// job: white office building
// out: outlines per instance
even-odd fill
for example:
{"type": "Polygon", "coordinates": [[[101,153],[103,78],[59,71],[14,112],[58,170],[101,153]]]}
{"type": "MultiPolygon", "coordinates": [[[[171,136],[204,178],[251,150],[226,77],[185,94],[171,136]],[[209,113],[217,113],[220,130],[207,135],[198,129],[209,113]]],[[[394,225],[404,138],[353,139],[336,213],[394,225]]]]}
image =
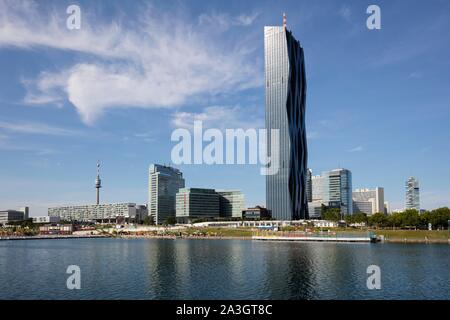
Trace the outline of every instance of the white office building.
{"type": "Polygon", "coordinates": [[[355,189],[352,194],[353,200],[353,212],[359,212],[366,213],[367,215],[371,215],[378,212],[383,213],[385,212],[384,205],[384,188],[378,187],[374,189],[366,189],[368,188],[360,189],[355,189]]]}
{"type": "Polygon", "coordinates": [[[103,223],[113,223],[119,221],[131,223],[141,223],[147,215],[147,206],[138,206],[134,203],[116,203],[114,204],[104,204],[65,206],[48,208],[48,217],[58,217],[62,220],[69,221],[91,221],[103,223]]]}

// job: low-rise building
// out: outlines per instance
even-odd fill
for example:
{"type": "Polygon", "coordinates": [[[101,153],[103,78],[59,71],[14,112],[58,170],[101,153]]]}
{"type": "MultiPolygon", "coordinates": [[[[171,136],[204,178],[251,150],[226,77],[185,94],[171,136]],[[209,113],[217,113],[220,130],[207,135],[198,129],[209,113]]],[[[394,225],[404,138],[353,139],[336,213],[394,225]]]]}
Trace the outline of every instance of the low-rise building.
{"type": "Polygon", "coordinates": [[[63,225],[48,225],[40,226],[39,229],[39,233],[43,235],[59,235],[57,234],[66,235],[71,235],[73,232],[73,226],[70,224],[65,224],[63,225]]]}
{"type": "Polygon", "coordinates": [[[48,216],[53,217],[59,217],[63,220],[68,221],[81,221],[79,222],[93,221],[101,223],[115,223],[119,220],[128,223],[141,223],[148,214],[146,206],[138,206],[134,203],[116,203],[114,204],[84,205],[56,207],[48,209],[48,216]]]}
{"type": "Polygon", "coordinates": [[[220,217],[220,205],[219,194],[213,189],[189,188],[181,188],[176,195],[176,221],[182,223],[189,223],[197,219],[215,219],[220,217]]]}
{"type": "Polygon", "coordinates": [[[264,220],[271,219],[271,216],[270,211],[265,208],[260,206],[257,206],[253,208],[248,208],[242,211],[242,218],[245,220],[264,220]]]}
{"type": "Polygon", "coordinates": [[[313,220],[313,223],[314,227],[323,228],[335,228],[339,226],[338,222],[325,220],[313,220]]]}
{"type": "Polygon", "coordinates": [[[32,219],[33,223],[38,224],[46,224],[51,223],[49,224],[59,223],[61,219],[60,218],[59,216],[39,216],[35,217],[32,217],[32,219]]]}
{"type": "Polygon", "coordinates": [[[5,211],[0,211],[0,225],[6,225],[12,222],[19,222],[24,221],[24,213],[23,211],[13,210],[3,210],[5,211]]]}
{"type": "Polygon", "coordinates": [[[219,196],[220,208],[220,216],[223,217],[242,218],[242,212],[245,208],[245,198],[243,193],[239,190],[216,190],[219,196]]]}

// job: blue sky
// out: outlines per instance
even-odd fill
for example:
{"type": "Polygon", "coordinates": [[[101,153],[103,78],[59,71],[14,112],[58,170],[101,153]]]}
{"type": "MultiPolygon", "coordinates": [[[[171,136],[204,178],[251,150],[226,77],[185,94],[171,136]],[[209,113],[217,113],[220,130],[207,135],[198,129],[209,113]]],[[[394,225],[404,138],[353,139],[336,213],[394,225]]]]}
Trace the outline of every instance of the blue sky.
{"type": "MultiPolygon", "coordinates": [[[[94,183],[97,159],[102,161],[102,201],[146,203],[147,199],[147,172],[149,163],[170,163],[171,131],[180,126],[187,126],[195,119],[203,119],[206,126],[222,128],[261,127],[264,122],[263,25],[280,25],[282,13],[287,12],[288,27],[301,42],[305,52],[308,87],[307,118],[309,165],[315,174],[338,167],[349,168],[353,174],[353,188],[385,186],[385,197],[392,209],[404,207],[404,182],[410,174],[420,179],[422,207],[450,206],[450,170],[449,166],[450,74],[450,3],[446,1],[249,1],[10,1],[0,0],[0,182],[0,209],[30,205],[32,215],[45,214],[49,205],[91,203],[95,200],[94,183]],[[82,25],[80,30],[66,30],[66,7],[71,4],[81,5],[82,25]],[[381,30],[368,30],[366,9],[372,3],[381,7],[381,30]]],[[[243,189],[249,206],[265,202],[265,179],[259,173],[260,165],[182,165],[188,186],[243,189]]]]}

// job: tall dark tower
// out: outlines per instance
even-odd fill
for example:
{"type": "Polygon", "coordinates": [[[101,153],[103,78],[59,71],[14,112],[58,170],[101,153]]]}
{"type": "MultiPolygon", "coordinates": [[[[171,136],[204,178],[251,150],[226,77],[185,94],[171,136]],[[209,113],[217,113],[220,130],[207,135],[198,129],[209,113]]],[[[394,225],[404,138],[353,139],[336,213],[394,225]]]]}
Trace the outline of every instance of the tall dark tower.
{"type": "Polygon", "coordinates": [[[279,130],[280,140],[278,145],[272,145],[268,136],[267,141],[267,151],[269,155],[274,154],[274,148],[278,148],[280,157],[279,162],[280,168],[276,174],[266,176],[266,195],[267,207],[272,213],[272,217],[281,220],[309,219],[306,187],[307,173],[307,147],[305,121],[306,89],[306,82],[304,56],[303,48],[286,26],[286,15],[283,13],[283,26],[265,26],[264,31],[265,71],[265,110],[266,118],[265,122],[268,133],[273,129],[279,130]]]}
{"type": "Polygon", "coordinates": [[[97,162],[97,176],[95,181],[96,195],[96,204],[99,205],[100,195],[101,182],[100,175],[100,164],[101,163],[97,162]]]}

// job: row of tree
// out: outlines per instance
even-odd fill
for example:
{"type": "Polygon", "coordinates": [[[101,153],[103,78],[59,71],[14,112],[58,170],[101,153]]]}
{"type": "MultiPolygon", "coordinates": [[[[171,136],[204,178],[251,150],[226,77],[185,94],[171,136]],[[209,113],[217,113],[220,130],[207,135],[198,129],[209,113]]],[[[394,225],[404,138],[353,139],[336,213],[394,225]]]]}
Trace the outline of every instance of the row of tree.
{"type": "MultiPolygon", "coordinates": [[[[348,215],[344,218],[347,224],[358,223],[364,223],[369,226],[375,227],[412,228],[427,229],[430,223],[433,229],[447,229],[450,218],[450,210],[448,207],[445,207],[421,213],[414,209],[409,209],[402,212],[397,212],[387,215],[383,213],[376,213],[370,216],[368,216],[364,213],[359,212],[352,215],[348,215]]],[[[332,208],[326,208],[322,210],[322,219],[326,220],[337,221],[342,219],[340,209],[332,208]]]]}

